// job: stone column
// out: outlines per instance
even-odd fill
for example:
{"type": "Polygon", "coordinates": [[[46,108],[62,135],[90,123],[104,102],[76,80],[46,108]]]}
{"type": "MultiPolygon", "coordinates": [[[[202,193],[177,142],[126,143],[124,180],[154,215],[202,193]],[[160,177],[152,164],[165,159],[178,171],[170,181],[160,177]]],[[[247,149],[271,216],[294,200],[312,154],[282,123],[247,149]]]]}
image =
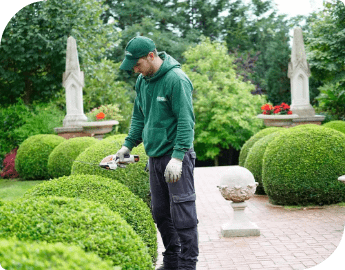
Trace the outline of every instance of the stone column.
{"type": "Polygon", "coordinates": [[[83,96],[82,89],[84,85],[84,73],[80,69],[78,57],[77,46],[76,41],[73,37],[69,37],[67,41],[66,64],[66,70],[63,75],[63,85],[66,90],[66,109],[67,113],[64,119],[63,124],[64,127],[80,127],[82,123],[87,121],[87,117],[84,113],[83,106],[83,96]]]}
{"type": "Polygon", "coordinates": [[[313,117],[315,114],[315,109],[310,105],[309,88],[309,78],[311,74],[309,66],[306,56],[303,38],[302,31],[300,27],[296,27],[294,30],[293,43],[291,57],[291,61],[288,66],[288,76],[291,82],[291,111],[296,114],[300,117],[313,117]]]}

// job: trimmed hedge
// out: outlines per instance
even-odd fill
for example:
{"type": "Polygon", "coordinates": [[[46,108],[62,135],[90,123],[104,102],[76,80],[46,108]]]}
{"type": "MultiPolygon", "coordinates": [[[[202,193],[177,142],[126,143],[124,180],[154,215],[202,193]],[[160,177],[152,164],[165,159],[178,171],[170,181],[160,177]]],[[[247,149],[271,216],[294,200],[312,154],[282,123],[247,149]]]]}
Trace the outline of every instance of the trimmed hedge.
{"type": "Polygon", "coordinates": [[[140,161],[134,164],[130,164],[125,168],[118,168],[115,170],[106,170],[99,167],[98,165],[104,157],[114,154],[122,147],[123,141],[119,138],[115,139],[110,137],[100,142],[89,147],[77,157],[72,166],[72,175],[80,174],[97,175],[116,180],[128,187],[132,192],[142,198],[147,205],[150,206],[150,198],[149,194],[150,190],[149,179],[149,174],[144,170],[148,159],[148,157],[145,152],[143,144],[141,144],[137,147],[133,148],[131,154],[140,156],[140,161]]]}
{"type": "Polygon", "coordinates": [[[125,139],[128,135],[126,134],[117,134],[115,135],[109,136],[104,139],[103,140],[103,141],[107,140],[114,141],[121,143],[121,145],[124,143],[125,139]]]}
{"type": "Polygon", "coordinates": [[[13,269],[22,270],[70,270],[80,269],[87,270],[101,269],[104,270],[115,270],[111,263],[104,261],[94,253],[87,253],[80,248],[81,247],[67,245],[60,243],[50,244],[45,242],[33,243],[24,242],[13,239],[10,240],[0,239],[0,259],[1,267],[7,270],[13,269]]]}
{"type": "Polygon", "coordinates": [[[41,196],[46,196],[51,195],[58,196],[73,197],[90,200],[106,204],[110,209],[120,214],[143,240],[149,248],[149,252],[152,258],[153,262],[155,262],[157,258],[157,231],[149,208],[140,198],[135,195],[125,186],[117,181],[99,176],[91,175],[73,175],[63,177],[46,182],[36,186],[24,194],[24,197],[41,196]]]}
{"type": "Polygon", "coordinates": [[[112,211],[105,205],[95,202],[79,199],[47,196],[49,197],[35,197],[28,199],[23,199],[12,202],[5,203],[0,208],[0,238],[16,237],[20,240],[25,241],[45,241],[49,243],[54,243],[61,242],[80,246],[85,252],[93,252],[103,259],[107,260],[111,260],[114,265],[122,267],[122,270],[127,269],[153,269],[152,262],[146,246],[141,239],[134,231],[130,225],[120,217],[120,215],[112,211]]]}
{"type": "Polygon", "coordinates": [[[259,184],[256,190],[256,194],[266,194],[264,188],[262,181],[262,172],[263,158],[266,148],[271,141],[272,141],[279,136],[281,132],[285,132],[285,128],[284,131],[282,128],[282,130],[272,133],[260,139],[256,142],[254,144],[250,149],[245,162],[244,167],[248,169],[253,175],[255,179],[259,184]]]}
{"type": "Polygon", "coordinates": [[[334,129],[341,132],[345,134],[345,121],[338,120],[334,121],[331,121],[321,126],[334,129]]]}
{"type": "Polygon", "coordinates": [[[260,139],[264,137],[269,134],[273,133],[283,128],[275,127],[270,127],[262,130],[253,135],[252,137],[248,139],[242,147],[239,156],[239,164],[240,166],[244,166],[247,156],[251,147],[260,139]]]}
{"type": "Polygon", "coordinates": [[[25,180],[38,180],[49,179],[48,166],[48,160],[49,156],[54,149],[56,147],[61,143],[67,140],[57,135],[49,134],[41,134],[32,136],[27,139],[20,145],[16,155],[15,164],[15,168],[21,178],[25,180]]]}
{"type": "Polygon", "coordinates": [[[67,176],[71,174],[72,165],[77,156],[87,148],[92,145],[100,141],[92,137],[75,137],[77,138],[72,138],[63,142],[56,147],[52,152],[49,157],[48,162],[48,172],[51,177],[55,178],[63,176],[67,176]]]}
{"type": "Polygon", "coordinates": [[[297,126],[289,129],[289,132],[282,133],[267,146],[264,156],[262,178],[265,190],[271,202],[275,204],[284,205],[318,205],[338,203],[345,200],[345,185],[337,181],[338,177],[345,174],[345,135],[338,131],[310,124],[297,126]]]}

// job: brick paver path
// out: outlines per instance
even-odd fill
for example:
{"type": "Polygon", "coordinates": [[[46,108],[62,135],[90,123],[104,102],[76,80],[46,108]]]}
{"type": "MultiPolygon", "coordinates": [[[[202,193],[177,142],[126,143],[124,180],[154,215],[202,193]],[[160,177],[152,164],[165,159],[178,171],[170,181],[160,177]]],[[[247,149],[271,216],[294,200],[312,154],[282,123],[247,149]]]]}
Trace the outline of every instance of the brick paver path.
{"type": "MultiPolygon", "coordinates": [[[[269,204],[267,196],[256,195],[248,201],[245,212],[251,221],[255,223],[260,229],[261,235],[256,237],[244,237],[224,238],[221,234],[221,225],[230,222],[233,216],[233,211],[229,202],[222,197],[217,187],[221,174],[229,167],[224,166],[220,167],[211,167],[195,168],[195,186],[197,197],[196,201],[199,223],[198,227],[199,235],[199,248],[200,252],[197,270],[208,270],[215,269],[234,270],[277,269],[281,270],[300,269],[307,269],[319,264],[332,254],[340,242],[344,230],[345,212],[345,207],[335,206],[327,206],[319,208],[300,210],[289,210],[269,204]]],[[[158,232],[159,245],[157,267],[162,263],[162,253],[164,249],[158,232]]]]}

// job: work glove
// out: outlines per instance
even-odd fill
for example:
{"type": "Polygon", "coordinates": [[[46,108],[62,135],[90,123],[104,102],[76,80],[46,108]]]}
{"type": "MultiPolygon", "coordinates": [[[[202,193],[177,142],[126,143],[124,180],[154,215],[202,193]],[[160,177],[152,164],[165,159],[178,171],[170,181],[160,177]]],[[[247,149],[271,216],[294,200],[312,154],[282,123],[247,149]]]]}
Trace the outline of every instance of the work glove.
{"type": "Polygon", "coordinates": [[[131,151],[126,146],[122,146],[122,148],[114,155],[119,157],[119,161],[121,162],[124,161],[124,157],[125,155],[129,155],[131,151]]]}
{"type": "Polygon", "coordinates": [[[164,176],[166,180],[167,183],[172,183],[176,182],[181,178],[182,172],[182,160],[175,158],[171,158],[171,159],[167,165],[165,171],[164,176]]]}

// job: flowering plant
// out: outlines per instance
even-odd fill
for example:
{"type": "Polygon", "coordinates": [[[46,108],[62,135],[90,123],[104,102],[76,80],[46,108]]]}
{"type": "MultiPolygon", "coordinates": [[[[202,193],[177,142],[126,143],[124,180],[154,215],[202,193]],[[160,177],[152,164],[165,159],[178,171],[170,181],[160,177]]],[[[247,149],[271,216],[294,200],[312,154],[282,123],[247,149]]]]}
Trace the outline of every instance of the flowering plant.
{"type": "Polygon", "coordinates": [[[263,110],[262,114],[267,115],[274,115],[272,114],[279,115],[288,115],[292,114],[292,112],[289,105],[283,102],[283,103],[280,104],[282,105],[278,105],[274,106],[270,104],[266,104],[261,107],[262,111],[263,110]]]}
{"type": "Polygon", "coordinates": [[[94,108],[88,113],[85,115],[88,117],[88,121],[99,121],[112,120],[123,121],[124,119],[122,115],[121,116],[121,111],[118,106],[119,105],[103,105],[97,108],[94,108]]]}

